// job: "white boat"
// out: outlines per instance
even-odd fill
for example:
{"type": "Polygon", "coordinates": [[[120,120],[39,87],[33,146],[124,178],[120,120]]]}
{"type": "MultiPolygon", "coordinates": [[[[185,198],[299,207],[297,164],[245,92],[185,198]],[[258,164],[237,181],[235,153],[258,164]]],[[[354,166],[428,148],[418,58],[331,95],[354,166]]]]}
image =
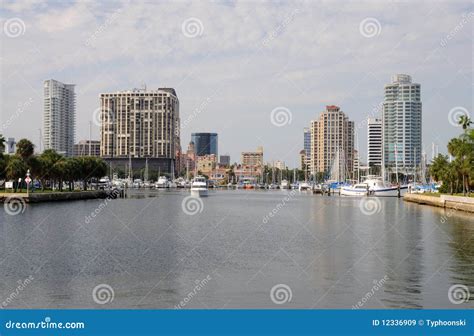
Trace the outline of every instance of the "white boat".
{"type": "Polygon", "coordinates": [[[193,196],[197,196],[201,197],[203,196],[207,196],[208,192],[207,182],[205,177],[201,176],[196,176],[193,180],[191,186],[191,195],[193,196]]]}
{"type": "Polygon", "coordinates": [[[290,185],[288,181],[286,180],[282,180],[280,184],[280,189],[289,189],[290,187],[290,185]]]}
{"type": "Polygon", "coordinates": [[[135,188],[141,188],[143,184],[142,180],[140,179],[135,179],[133,182],[132,187],[135,188]]]}
{"type": "Polygon", "coordinates": [[[359,184],[354,184],[356,185],[342,187],[340,191],[340,194],[346,196],[365,196],[369,194],[369,188],[367,183],[357,183],[359,184]]]}
{"type": "Polygon", "coordinates": [[[310,190],[311,188],[309,184],[310,183],[305,182],[301,182],[300,184],[299,182],[299,190],[302,191],[310,190]]]}
{"type": "Polygon", "coordinates": [[[400,188],[400,196],[407,192],[408,186],[404,185],[399,186],[395,185],[389,185],[385,183],[381,177],[369,176],[364,182],[356,184],[352,186],[348,186],[341,187],[340,195],[351,196],[364,196],[368,195],[379,196],[398,196],[399,190],[400,188]]]}
{"type": "Polygon", "coordinates": [[[108,175],[99,179],[99,189],[110,189],[112,186],[111,180],[110,182],[108,175]]]}
{"type": "Polygon", "coordinates": [[[165,176],[160,176],[155,184],[155,188],[160,189],[168,188],[169,186],[168,178],[165,176]]]}
{"type": "Polygon", "coordinates": [[[186,186],[186,182],[184,178],[183,177],[179,177],[179,178],[175,180],[176,186],[178,188],[185,188],[186,186]]]}

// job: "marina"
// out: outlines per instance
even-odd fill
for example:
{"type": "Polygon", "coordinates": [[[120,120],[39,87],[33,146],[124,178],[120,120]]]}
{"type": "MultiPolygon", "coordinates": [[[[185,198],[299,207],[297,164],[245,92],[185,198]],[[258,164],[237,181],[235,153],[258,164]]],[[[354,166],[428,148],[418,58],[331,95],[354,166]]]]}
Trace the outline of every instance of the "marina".
{"type": "MultiPolygon", "coordinates": [[[[337,195],[326,197],[296,190],[242,190],[210,189],[206,197],[195,203],[196,209],[187,209],[185,201],[190,194],[189,189],[160,189],[129,189],[125,199],[28,204],[24,212],[12,217],[0,209],[0,243],[1,265],[0,292],[4,298],[15,287],[18,280],[32,276],[34,280],[9,307],[54,308],[91,308],[96,306],[89,293],[97,284],[106,283],[114,289],[115,297],[108,308],[174,308],[194,287],[197,280],[210,279],[195,298],[189,301],[184,308],[276,308],[267,293],[276,284],[283,283],[291,287],[293,299],[285,308],[351,308],[372,288],[373,282],[384,278],[385,284],[364,304],[364,308],[452,308],[446,292],[450,286],[461,281],[469,286],[474,286],[470,263],[474,255],[471,237],[474,233],[474,223],[467,212],[417,205],[392,197],[346,197],[337,195]]],[[[470,301],[457,307],[462,308],[474,307],[470,301]]]]}

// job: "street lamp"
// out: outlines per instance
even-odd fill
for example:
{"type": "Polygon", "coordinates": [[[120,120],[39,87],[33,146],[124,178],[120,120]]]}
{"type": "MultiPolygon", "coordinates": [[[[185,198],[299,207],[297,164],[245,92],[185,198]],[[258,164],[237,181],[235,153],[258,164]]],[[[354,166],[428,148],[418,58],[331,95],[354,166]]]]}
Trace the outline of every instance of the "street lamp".
{"type": "Polygon", "coordinates": [[[27,185],[27,197],[29,197],[29,185],[31,181],[30,175],[30,171],[28,168],[26,175],[25,181],[27,185]]]}

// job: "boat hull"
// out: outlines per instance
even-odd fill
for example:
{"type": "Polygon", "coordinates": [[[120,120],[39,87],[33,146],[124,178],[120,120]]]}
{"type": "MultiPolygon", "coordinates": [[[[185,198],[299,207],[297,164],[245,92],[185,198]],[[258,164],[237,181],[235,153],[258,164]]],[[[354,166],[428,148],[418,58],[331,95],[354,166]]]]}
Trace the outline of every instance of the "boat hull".
{"type": "Polygon", "coordinates": [[[341,187],[340,193],[341,195],[346,196],[367,196],[367,190],[361,189],[342,188],[341,187]]]}
{"type": "MultiPolygon", "coordinates": [[[[378,189],[369,189],[369,193],[366,192],[368,191],[363,189],[341,188],[340,193],[341,195],[348,196],[369,196],[367,195],[374,196],[398,196],[398,187],[386,187],[388,188],[378,189]]],[[[400,196],[404,196],[402,195],[407,192],[408,187],[406,186],[401,186],[400,189],[400,196]]]]}

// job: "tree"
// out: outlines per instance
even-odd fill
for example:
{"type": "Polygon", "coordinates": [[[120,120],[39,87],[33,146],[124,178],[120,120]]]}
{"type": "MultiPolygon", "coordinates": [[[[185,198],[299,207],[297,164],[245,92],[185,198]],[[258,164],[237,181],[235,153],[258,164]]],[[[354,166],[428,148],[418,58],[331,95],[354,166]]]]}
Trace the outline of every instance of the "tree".
{"type": "Polygon", "coordinates": [[[440,154],[433,159],[433,160],[429,169],[430,174],[434,180],[434,181],[438,182],[443,181],[444,178],[445,180],[446,175],[446,171],[449,164],[447,156],[440,154]]]}
{"type": "Polygon", "coordinates": [[[473,154],[474,149],[473,144],[470,143],[463,137],[451,139],[448,145],[448,152],[455,158],[454,163],[457,168],[457,171],[460,176],[460,180],[462,181],[462,191],[464,196],[469,189],[469,177],[470,173],[473,154]]]}
{"type": "Polygon", "coordinates": [[[22,139],[17,142],[16,146],[17,146],[16,154],[19,155],[25,160],[29,158],[33,155],[34,151],[34,146],[32,142],[27,139],[22,139]]]}
{"type": "Polygon", "coordinates": [[[7,163],[9,156],[0,153],[0,179],[2,180],[6,178],[6,173],[7,163]]]}
{"type": "Polygon", "coordinates": [[[41,154],[39,158],[40,164],[39,166],[41,170],[37,177],[41,182],[43,191],[45,186],[45,182],[48,180],[50,181],[58,178],[58,171],[55,165],[58,161],[63,159],[62,156],[52,149],[47,149],[41,154]]]}
{"type": "Polygon", "coordinates": [[[6,141],[3,135],[1,133],[0,135],[0,153],[3,153],[5,150],[5,143],[6,141]]]}
{"type": "Polygon", "coordinates": [[[463,115],[459,117],[458,124],[462,126],[463,130],[467,130],[470,126],[472,123],[471,119],[467,115],[463,115]]]}
{"type": "Polygon", "coordinates": [[[14,185],[15,191],[16,193],[19,183],[18,185],[17,180],[20,178],[24,178],[28,169],[23,159],[18,155],[14,155],[9,158],[8,163],[6,169],[6,178],[14,181],[14,185]]]}

